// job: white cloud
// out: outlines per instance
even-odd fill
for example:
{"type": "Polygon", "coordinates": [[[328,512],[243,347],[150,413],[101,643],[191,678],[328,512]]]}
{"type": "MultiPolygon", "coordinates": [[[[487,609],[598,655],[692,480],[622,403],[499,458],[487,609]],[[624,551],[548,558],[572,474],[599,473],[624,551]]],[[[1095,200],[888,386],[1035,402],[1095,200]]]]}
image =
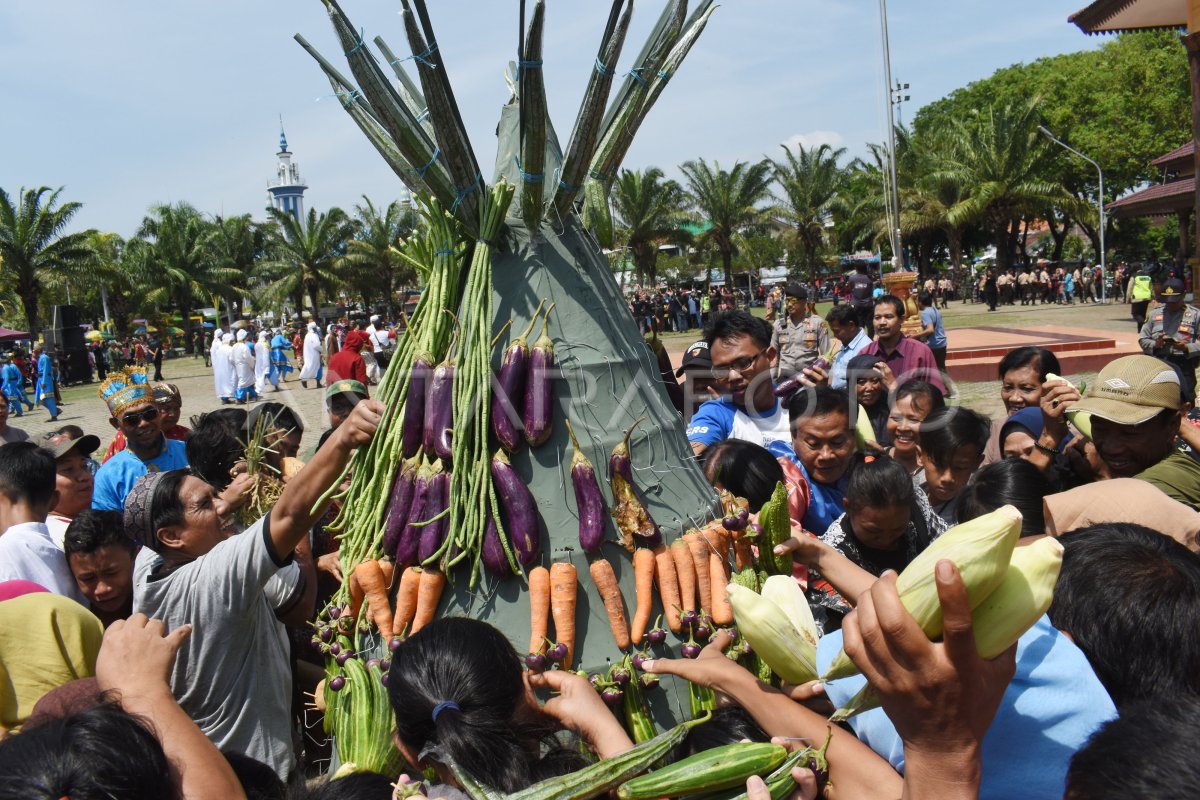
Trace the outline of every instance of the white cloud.
{"type": "Polygon", "coordinates": [[[824,130],[815,130],[796,134],[786,138],[782,144],[793,150],[797,145],[802,145],[807,149],[817,147],[823,144],[827,144],[833,148],[841,147],[844,141],[843,137],[838,131],[824,130]]]}

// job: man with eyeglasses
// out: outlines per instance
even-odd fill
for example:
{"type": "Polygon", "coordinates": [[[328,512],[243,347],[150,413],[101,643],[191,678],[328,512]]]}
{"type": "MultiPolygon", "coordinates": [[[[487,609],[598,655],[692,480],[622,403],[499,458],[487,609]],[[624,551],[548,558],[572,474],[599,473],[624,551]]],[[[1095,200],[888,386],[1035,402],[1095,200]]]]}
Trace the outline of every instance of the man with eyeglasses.
{"type": "Polygon", "coordinates": [[[121,372],[112,374],[100,385],[99,394],[106,401],[111,415],[110,422],[125,438],[127,447],[109,458],[96,473],[92,504],[94,509],[119,511],[123,510],[126,496],[138,479],[149,472],[167,471],[187,467],[185,442],[166,438],[162,431],[160,407],[156,403],[145,368],[127,368],[121,372]]]}
{"type": "Polygon", "coordinates": [[[712,365],[713,386],[722,396],[703,403],[692,417],[686,433],[694,453],[699,456],[709,447],[727,438],[741,439],[764,447],[777,457],[793,455],[788,414],[774,395],[771,372],[778,354],[771,345],[772,331],[770,324],[741,309],[716,314],[705,331],[712,365]]]}

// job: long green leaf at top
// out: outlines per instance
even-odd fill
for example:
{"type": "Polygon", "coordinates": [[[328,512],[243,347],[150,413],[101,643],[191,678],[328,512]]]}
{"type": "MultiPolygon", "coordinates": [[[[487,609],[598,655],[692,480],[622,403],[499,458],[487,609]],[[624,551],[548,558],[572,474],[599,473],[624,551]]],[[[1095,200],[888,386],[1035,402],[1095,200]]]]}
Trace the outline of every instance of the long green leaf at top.
{"type": "Polygon", "coordinates": [[[545,12],[544,0],[537,0],[525,39],[525,50],[516,68],[522,116],[519,171],[522,182],[521,218],[532,235],[539,230],[544,211],[543,207],[547,113],[547,105],[542,65],[542,48],[545,12]]]}

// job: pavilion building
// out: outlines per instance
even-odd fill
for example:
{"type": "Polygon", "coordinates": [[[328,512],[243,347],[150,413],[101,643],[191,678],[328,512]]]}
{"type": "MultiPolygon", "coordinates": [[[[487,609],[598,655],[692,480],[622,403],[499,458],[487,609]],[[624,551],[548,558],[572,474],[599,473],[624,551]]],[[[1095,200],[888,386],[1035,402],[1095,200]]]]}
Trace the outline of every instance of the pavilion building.
{"type": "Polygon", "coordinates": [[[1120,218],[1177,216],[1179,223],[1179,248],[1176,254],[1176,263],[1182,265],[1188,264],[1192,254],[1189,238],[1189,228],[1196,200],[1195,139],[1155,159],[1150,163],[1161,171],[1162,181],[1106,204],[1106,209],[1113,217],[1120,218]]]}

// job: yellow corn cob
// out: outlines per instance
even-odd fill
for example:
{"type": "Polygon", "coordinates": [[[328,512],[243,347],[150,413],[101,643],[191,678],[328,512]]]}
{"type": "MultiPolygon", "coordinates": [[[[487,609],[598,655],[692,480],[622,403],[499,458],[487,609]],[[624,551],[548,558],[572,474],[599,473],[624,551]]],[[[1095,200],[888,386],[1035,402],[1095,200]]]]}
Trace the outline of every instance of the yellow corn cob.
{"type": "MultiPolygon", "coordinates": [[[[953,561],[961,573],[972,609],[977,607],[1004,579],[1021,527],[1022,516],[1014,506],[1004,507],[949,529],[911,562],[898,576],[897,589],[902,603],[929,638],[936,639],[942,633],[942,615],[934,575],[937,562],[944,559],[953,561]]],[[[832,680],[855,674],[859,671],[842,649],[821,679],[832,680]]]]}
{"type": "Polygon", "coordinates": [[[816,679],[816,645],[795,627],[786,614],[777,604],[746,588],[731,582],[726,590],[738,630],[762,660],[786,682],[797,684],[816,679]]]}
{"type": "Polygon", "coordinates": [[[804,593],[792,575],[775,575],[767,578],[761,589],[761,596],[777,605],[800,634],[816,648],[818,635],[814,618],[804,593]]]}
{"type": "MultiPolygon", "coordinates": [[[[982,658],[992,659],[1005,652],[1045,614],[1051,604],[1063,557],[1063,547],[1056,538],[1044,537],[1027,546],[1014,548],[1009,568],[1000,584],[972,613],[972,623],[977,650],[982,658]]],[[[880,697],[868,684],[837,710],[831,720],[839,722],[880,705],[880,697]]]]}
{"type": "Polygon", "coordinates": [[[863,450],[868,449],[868,442],[876,443],[876,436],[870,420],[864,407],[859,403],[857,411],[857,417],[855,428],[856,450],[863,450]]]}

